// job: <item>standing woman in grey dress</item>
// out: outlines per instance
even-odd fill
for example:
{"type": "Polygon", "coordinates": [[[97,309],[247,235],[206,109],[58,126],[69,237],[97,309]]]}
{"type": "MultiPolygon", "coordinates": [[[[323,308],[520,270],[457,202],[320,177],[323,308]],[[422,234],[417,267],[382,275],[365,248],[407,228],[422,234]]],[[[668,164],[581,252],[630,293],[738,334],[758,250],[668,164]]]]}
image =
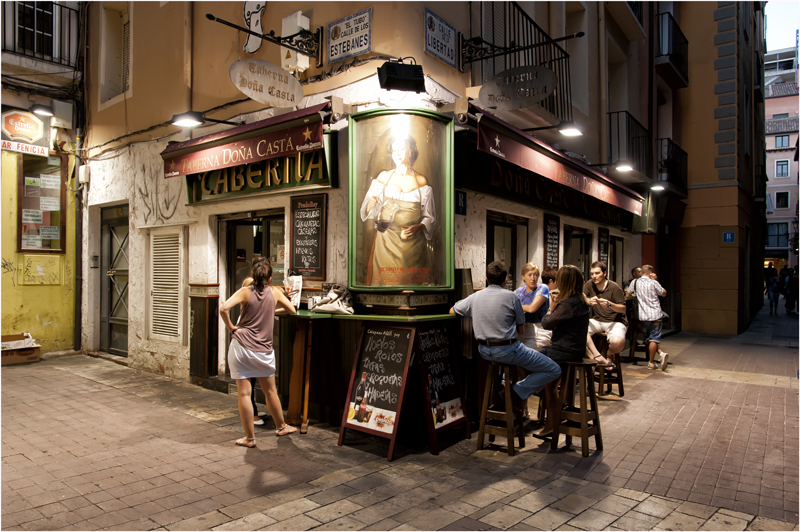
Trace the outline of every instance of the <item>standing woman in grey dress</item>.
{"type": "Polygon", "coordinates": [[[275,424],[278,437],[298,431],[295,427],[288,425],[284,420],[282,408],[275,384],[275,359],[273,349],[273,330],[275,314],[288,313],[293,315],[297,311],[280,289],[271,286],[272,268],[269,261],[255,261],[250,275],[253,279],[252,285],[241,288],[220,307],[220,315],[232,337],[229,349],[229,361],[231,376],[237,382],[239,412],[245,436],[235,441],[236,446],[255,447],[253,419],[254,413],[250,398],[252,389],[249,378],[258,378],[266,399],[266,405],[275,424]],[[241,316],[237,326],[233,326],[228,312],[238,304],[243,304],[241,316]]]}

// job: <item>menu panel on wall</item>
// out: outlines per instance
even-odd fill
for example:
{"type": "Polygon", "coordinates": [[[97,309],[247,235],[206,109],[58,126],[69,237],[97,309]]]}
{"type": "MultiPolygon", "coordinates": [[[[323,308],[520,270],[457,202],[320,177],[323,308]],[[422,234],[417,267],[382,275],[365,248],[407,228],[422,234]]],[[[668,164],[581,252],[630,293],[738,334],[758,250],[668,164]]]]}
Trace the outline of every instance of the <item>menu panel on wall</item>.
{"type": "Polygon", "coordinates": [[[607,228],[599,227],[598,230],[598,250],[599,260],[608,266],[609,248],[609,231],[607,228]]]}
{"type": "Polygon", "coordinates": [[[559,264],[560,227],[560,217],[544,213],[544,231],[545,259],[545,269],[559,269],[559,264]]]}
{"type": "Polygon", "coordinates": [[[290,201],[291,209],[291,233],[290,237],[291,253],[291,267],[308,280],[325,280],[326,220],[326,194],[303,196],[293,196],[290,201]]]}
{"type": "Polygon", "coordinates": [[[453,358],[448,330],[443,326],[439,325],[426,328],[420,327],[417,332],[417,344],[416,353],[422,363],[423,382],[427,387],[433,426],[437,430],[465,418],[462,398],[457,379],[455,362],[453,358]]]}

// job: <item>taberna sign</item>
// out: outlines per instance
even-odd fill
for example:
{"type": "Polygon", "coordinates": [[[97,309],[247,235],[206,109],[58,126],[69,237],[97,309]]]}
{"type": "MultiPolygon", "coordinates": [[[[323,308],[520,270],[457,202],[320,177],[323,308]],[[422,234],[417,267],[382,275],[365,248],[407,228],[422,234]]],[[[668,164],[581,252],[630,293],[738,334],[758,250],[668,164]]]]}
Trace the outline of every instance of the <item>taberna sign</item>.
{"type": "Polygon", "coordinates": [[[243,59],[232,64],[229,70],[230,79],[241,92],[256,101],[272,107],[281,108],[296,107],[304,96],[303,88],[299,81],[290,73],[276,65],[259,59],[243,59]]]}
{"type": "Polygon", "coordinates": [[[536,66],[522,66],[503,71],[484,83],[479,92],[479,106],[494,107],[498,110],[505,111],[529,107],[541,101],[554,92],[557,81],[555,73],[546,67],[536,66]]]}

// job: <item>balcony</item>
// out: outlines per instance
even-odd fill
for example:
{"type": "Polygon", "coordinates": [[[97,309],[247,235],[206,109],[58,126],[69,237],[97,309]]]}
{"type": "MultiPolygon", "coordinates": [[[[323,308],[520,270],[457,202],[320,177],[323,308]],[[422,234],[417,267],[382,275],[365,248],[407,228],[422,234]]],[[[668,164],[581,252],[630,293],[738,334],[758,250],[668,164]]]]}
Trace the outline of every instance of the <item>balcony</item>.
{"type": "Polygon", "coordinates": [[[71,83],[77,62],[80,28],[80,15],[77,2],[71,2],[75,7],[52,2],[32,2],[4,2],[2,7],[3,11],[2,58],[4,74],[28,74],[35,73],[49,75],[54,79],[40,78],[37,81],[48,81],[63,85],[71,83]],[[65,73],[65,69],[71,70],[65,73]]]}
{"type": "Polygon", "coordinates": [[[572,119],[571,87],[569,61],[569,54],[557,43],[552,42],[551,37],[537,25],[517,2],[485,2],[482,8],[483,28],[481,38],[483,42],[502,47],[518,47],[535,46],[528,50],[507,54],[500,54],[480,61],[482,82],[484,83],[501,72],[512,68],[524,66],[543,66],[553,71],[556,76],[556,89],[552,94],[540,102],[529,107],[511,111],[491,111],[495,115],[517,127],[523,128],[552,126],[572,119]]]}
{"type": "Polygon", "coordinates": [[[641,40],[645,38],[645,32],[643,24],[643,20],[644,2],[638,1],[627,1],[625,2],[613,1],[611,2],[606,2],[606,8],[622,30],[627,38],[630,42],[641,40]]]}
{"type": "Polygon", "coordinates": [[[764,82],[764,67],[761,54],[754,52],[754,78],[753,82],[754,86],[754,96],[757,101],[764,102],[766,97],[766,92],[764,82]]]}
{"type": "Polygon", "coordinates": [[[683,150],[674,142],[670,139],[657,139],[658,175],[658,181],[668,187],[682,197],[687,197],[688,157],[687,153],[683,150]]]}
{"type": "Polygon", "coordinates": [[[643,182],[652,175],[652,146],[648,130],[627,111],[608,112],[608,162],[612,167],[624,162],[631,166],[632,172],[618,173],[617,180],[626,183],[632,183],[643,182]]]}
{"type": "Polygon", "coordinates": [[[655,56],[654,64],[657,72],[674,90],[688,87],[688,42],[677,23],[669,12],[656,15],[655,56]]]}

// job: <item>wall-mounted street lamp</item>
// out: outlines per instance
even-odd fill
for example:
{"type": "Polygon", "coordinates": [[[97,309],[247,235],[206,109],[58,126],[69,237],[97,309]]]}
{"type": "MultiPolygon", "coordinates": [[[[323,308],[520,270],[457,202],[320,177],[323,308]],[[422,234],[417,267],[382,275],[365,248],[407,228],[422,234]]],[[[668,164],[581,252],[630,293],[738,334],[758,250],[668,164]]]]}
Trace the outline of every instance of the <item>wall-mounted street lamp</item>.
{"type": "MultiPolygon", "coordinates": [[[[614,165],[614,169],[618,172],[629,172],[633,170],[633,168],[630,164],[625,161],[619,161],[614,165]]],[[[599,163],[597,164],[590,164],[587,166],[594,167],[608,167],[613,165],[606,163],[599,163]]]]}
{"type": "Polygon", "coordinates": [[[201,112],[192,111],[174,115],[170,121],[171,124],[179,127],[190,128],[200,126],[206,122],[210,122],[231,125],[242,125],[246,122],[239,122],[219,120],[205,117],[201,112]]]}
{"type": "Polygon", "coordinates": [[[52,107],[40,104],[33,104],[29,110],[35,114],[42,116],[50,117],[54,116],[54,112],[52,107]]]}
{"type": "Polygon", "coordinates": [[[665,190],[665,187],[662,185],[655,185],[651,186],[651,188],[652,191],[661,191],[665,190]]]}
{"type": "Polygon", "coordinates": [[[580,127],[572,121],[565,120],[555,126],[549,126],[534,128],[523,129],[524,132],[529,132],[553,129],[557,129],[562,135],[571,137],[574,136],[582,136],[583,133],[580,127]]]}

